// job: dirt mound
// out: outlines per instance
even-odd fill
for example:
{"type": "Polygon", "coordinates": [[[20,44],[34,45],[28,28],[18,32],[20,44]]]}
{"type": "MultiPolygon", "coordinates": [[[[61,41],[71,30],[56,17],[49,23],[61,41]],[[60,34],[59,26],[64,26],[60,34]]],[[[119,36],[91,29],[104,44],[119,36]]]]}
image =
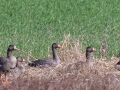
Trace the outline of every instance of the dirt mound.
{"type": "Polygon", "coordinates": [[[109,60],[107,60],[107,59],[103,61],[95,58],[93,56],[93,64],[90,66],[88,66],[90,65],[85,63],[85,52],[82,52],[81,46],[79,40],[74,40],[71,44],[68,37],[66,37],[64,41],[62,43],[62,50],[59,50],[58,53],[60,57],[61,61],[61,64],[60,64],[55,67],[39,68],[38,66],[37,68],[26,66],[28,65],[24,65],[26,69],[25,73],[20,76],[16,78],[14,78],[11,74],[9,80],[10,81],[12,82],[4,86],[2,84],[0,87],[1,90],[119,90],[120,86],[120,72],[115,69],[114,67],[115,63],[119,60],[117,58],[113,57],[109,60]]]}

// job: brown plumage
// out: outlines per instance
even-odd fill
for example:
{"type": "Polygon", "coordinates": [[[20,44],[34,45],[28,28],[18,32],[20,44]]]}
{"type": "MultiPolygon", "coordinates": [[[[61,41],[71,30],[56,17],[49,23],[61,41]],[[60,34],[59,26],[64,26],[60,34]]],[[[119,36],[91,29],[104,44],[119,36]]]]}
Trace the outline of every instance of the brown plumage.
{"type": "Polygon", "coordinates": [[[21,56],[17,56],[16,58],[18,62],[24,62],[26,60],[21,56]]]}
{"type": "Polygon", "coordinates": [[[10,44],[7,50],[7,57],[0,57],[0,78],[2,81],[2,84],[6,84],[8,81],[7,80],[7,76],[8,72],[12,72],[10,71],[15,68],[17,63],[17,61],[16,57],[12,55],[12,51],[17,50],[19,50],[15,47],[17,46],[11,45],[10,44]],[[1,75],[4,74],[5,76],[5,81],[2,80],[2,77],[1,75]]]}
{"type": "Polygon", "coordinates": [[[29,61],[28,64],[30,66],[35,66],[33,67],[40,66],[40,67],[43,66],[52,66],[56,65],[60,63],[60,60],[57,54],[55,49],[57,48],[61,48],[62,47],[58,44],[57,43],[53,43],[52,46],[52,51],[53,57],[51,58],[45,58],[33,61],[29,61]]]}
{"type": "Polygon", "coordinates": [[[13,75],[18,77],[20,75],[25,72],[25,70],[24,66],[21,65],[21,63],[25,62],[24,58],[22,56],[18,56],[17,58],[16,56],[17,62],[16,67],[13,69],[11,71],[13,75]]]}
{"type": "Polygon", "coordinates": [[[85,52],[86,58],[86,62],[82,61],[77,62],[73,64],[69,64],[68,69],[72,68],[75,69],[76,69],[76,70],[81,68],[82,72],[83,71],[85,70],[83,69],[87,70],[86,68],[88,68],[88,70],[92,67],[93,64],[91,56],[91,53],[96,51],[96,49],[90,46],[89,45],[86,49],[86,54],[85,52]],[[84,68],[84,67],[85,67],[85,68],[84,68]]]}

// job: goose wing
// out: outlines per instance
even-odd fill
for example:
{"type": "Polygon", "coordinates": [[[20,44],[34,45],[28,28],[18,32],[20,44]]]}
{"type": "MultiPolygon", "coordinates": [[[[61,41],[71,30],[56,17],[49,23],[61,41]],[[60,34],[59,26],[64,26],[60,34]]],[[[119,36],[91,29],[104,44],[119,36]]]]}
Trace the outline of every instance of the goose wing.
{"type": "Polygon", "coordinates": [[[31,66],[35,66],[33,67],[40,66],[50,66],[54,65],[54,63],[53,59],[48,58],[44,58],[42,59],[41,59],[29,62],[28,65],[31,66]]]}

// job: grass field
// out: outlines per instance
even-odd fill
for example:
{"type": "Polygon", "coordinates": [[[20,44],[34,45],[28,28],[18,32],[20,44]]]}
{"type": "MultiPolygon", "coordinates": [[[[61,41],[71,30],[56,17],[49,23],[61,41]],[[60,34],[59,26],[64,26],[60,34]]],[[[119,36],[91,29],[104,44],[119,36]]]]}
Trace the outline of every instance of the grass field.
{"type": "MultiPolygon", "coordinates": [[[[103,40],[103,36],[106,28],[108,29],[107,36],[106,36],[108,47],[109,45],[108,52],[108,56],[117,55],[120,51],[119,47],[120,43],[120,29],[119,31],[120,25],[120,4],[119,0],[75,0],[77,1],[71,0],[0,0],[0,42],[1,40],[0,47],[1,45],[0,50],[1,54],[0,55],[6,55],[6,48],[7,48],[9,44],[14,44],[20,49],[18,53],[16,51],[16,55],[19,55],[26,56],[30,50],[35,58],[46,57],[48,52],[48,50],[52,43],[55,42],[60,43],[63,39],[63,35],[65,34],[69,34],[70,32],[71,38],[72,39],[79,38],[84,50],[86,46],[91,45],[96,48],[99,49],[100,44],[103,40]],[[22,51],[24,50],[25,52],[22,51]]],[[[97,56],[99,56],[97,51],[97,56]]]]}
{"type": "Polygon", "coordinates": [[[16,45],[20,50],[13,52],[15,56],[22,55],[26,60],[31,51],[31,53],[34,58],[29,58],[32,60],[49,56],[51,52],[51,45],[54,41],[63,45],[63,47],[57,51],[59,56],[61,60],[61,63],[55,67],[42,68],[38,68],[30,67],[25,63],[23,64],[26,70],[24,74],[23,74],[18,77],[16,77],[9,73],[9,80],[8,78],[9,83],[6,85],[2,85],[0,80],[0,90],[120,90],[120,71],[114,68],[114,65],[120,60],[116,56],[120,51],[119,44],[120,46],[120,1],[118,0],[0,0],[0,42],[1,40],[0,47],[0,56],[6,56],[6,50],[8,45],[12,44],[16,45]],[[93,56],[93,64],[85,63],[86,58],[85,55],[85,48],[90,45],[97,49],[93,56]],[[103,60],[99,59],[99,50],[100,44],[106,39],[108,47],[107,52],[107,56],[112,58],[108,59],[103,60]]]}

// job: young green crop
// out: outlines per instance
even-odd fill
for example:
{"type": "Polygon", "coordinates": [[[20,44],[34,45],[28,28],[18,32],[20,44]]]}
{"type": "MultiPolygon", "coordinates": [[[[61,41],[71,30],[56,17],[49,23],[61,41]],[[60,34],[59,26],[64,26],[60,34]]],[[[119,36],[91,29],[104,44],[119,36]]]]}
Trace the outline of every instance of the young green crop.
{"type": "MultiPolygon", "coordinates": [[[[91,45],[95,47],[99,50],[100,43],[103,41],[104,32],[106,28],[108,28],[108,32],[106,38],[108,46],[109,46],[107,52],[108,52],[107,56],[117,55],[120,51],[119,47],[120,43],[119,39],[120,37],[120,30],[119,32],[120,24],[120,8],[120,2],[117,0],[112,0],[108,1],[102,0],[75,0],[77,1],[71,0],[0,0],[0,39],[1,43],[0,44],[0,48],[1,56],[6,55],[6,48],[7,48],[9,44],[14,44],[20,49],[19,53],[15,52],[16,55],[24,55],[26,56],[28,52],[32,52],[32,55],[37,58],[44,57],[46,57],[48,52],[48,47],[51,47],[52,42],[56,42],[58,43],[64,39],[63,37],[64,33],[70,33],[72,39],[78,38],[80,39],[82,44],[83,44],[83,49],[87,46],[91,45]],[[22,51],[24,50],[25,52],[22,51]]],[[[99,55],[98,53],[97,51],[97,55],[99,55]]]]}

